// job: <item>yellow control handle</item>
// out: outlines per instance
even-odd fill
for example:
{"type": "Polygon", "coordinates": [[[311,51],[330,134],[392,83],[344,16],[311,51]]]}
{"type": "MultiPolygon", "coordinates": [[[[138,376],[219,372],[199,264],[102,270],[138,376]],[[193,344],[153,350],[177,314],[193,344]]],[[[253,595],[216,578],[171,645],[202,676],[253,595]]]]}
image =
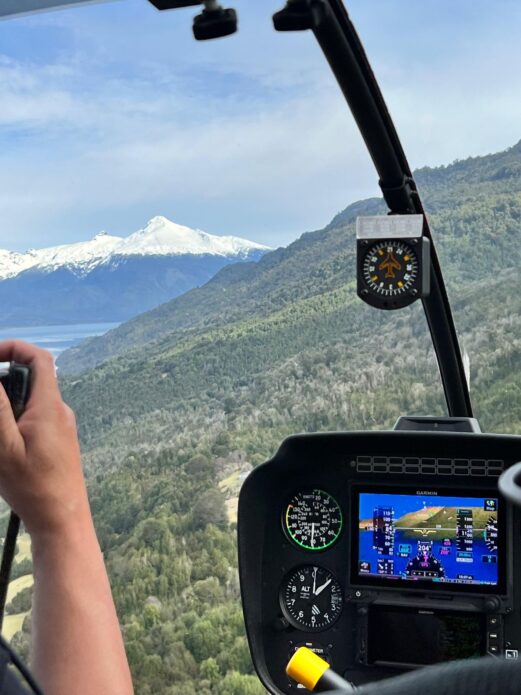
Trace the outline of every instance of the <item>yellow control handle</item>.
{"type": "Polygon", "coordinates": [[[314,691],[317,684],[329,667],[328,663],[306,647],[300,647],[292,657],[287,665],[286,670],[287,674],[293,679],[305,687],[310,691],[314,691]]]}

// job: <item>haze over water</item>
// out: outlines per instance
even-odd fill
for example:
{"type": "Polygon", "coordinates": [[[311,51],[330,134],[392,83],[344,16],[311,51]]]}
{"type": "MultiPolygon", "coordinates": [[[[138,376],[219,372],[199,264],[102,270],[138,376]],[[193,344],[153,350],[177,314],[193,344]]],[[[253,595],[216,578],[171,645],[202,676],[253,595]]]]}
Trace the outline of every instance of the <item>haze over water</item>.
{"type": "Polygon", "coordinates": [[[80,324],[13,327],[0,329],[0,340],[13,339],[23,340],[48,350],[52,353],[55,359],[65,350],[75,346],[88,337],[101,335],[118,326],[118,323],[90,323],[86,324],[80,324]]]}

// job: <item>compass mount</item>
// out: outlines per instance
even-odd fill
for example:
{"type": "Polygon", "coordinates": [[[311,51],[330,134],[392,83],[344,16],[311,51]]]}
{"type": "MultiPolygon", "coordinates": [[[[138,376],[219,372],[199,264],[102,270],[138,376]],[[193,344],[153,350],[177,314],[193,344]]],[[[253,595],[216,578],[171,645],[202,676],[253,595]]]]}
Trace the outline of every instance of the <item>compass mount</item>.
{"type": "Polygon", "coordinates": [[[402,308],[427,295],[429,290],[430,242],[423,234],[423,215],[393,215],[391,216],[359,217],[357,221],[357,292],[361,299],[375,308],[390,310],[402,308]]]}

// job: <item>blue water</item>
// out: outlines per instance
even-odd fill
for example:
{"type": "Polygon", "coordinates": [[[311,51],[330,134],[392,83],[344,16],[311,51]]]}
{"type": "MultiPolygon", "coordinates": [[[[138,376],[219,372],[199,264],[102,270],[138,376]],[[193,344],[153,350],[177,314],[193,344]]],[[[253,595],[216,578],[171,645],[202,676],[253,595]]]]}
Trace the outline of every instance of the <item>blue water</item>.
{"type": "Polygon", "coordinates": [[[35,344],[51,352],[56,359],[60,353],[69,348],[77,345],[83,340],[88,337],[101,335],[118,326],[118,323],[92,323],[88,324],[81,324],[21,327],[16,327],[0,329],[0,340],[17,339],[35,344]]]}

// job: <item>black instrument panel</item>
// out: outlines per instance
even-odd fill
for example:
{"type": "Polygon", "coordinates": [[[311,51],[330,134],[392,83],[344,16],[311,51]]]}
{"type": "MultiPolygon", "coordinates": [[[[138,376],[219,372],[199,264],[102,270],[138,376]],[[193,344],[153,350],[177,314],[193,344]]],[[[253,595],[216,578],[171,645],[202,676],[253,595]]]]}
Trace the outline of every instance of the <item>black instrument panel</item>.
{"type": "Polygon", "coordinates": [[[239,500],[239,566],[246,627],[254,664],[261,680],[271,693],[293,693],[297,687],[285,676],[285,665],[295,649],[305,643],[331,663],[334,669],[356,684],[372,681],[431,662],[481,654],[514,655],[521,647],[520,597],[512,591],[515,576],[521,581],[520,554],[511,534],[521,535],[519,516],[497,493],[497,479],[503,470],[521,459],[521,437],[437,432],[378,432],[301,435],[287,439],[272,460],[254,470],[244,483],[239,500]],[[360,552],[365,523],[359,514],[364,504],[376,514],[366,525],[371,557],[360,552]],[[419,492],[427,513],[419,508],[410,513],[407,506],[419,492]],[[378,624],[395,635],[388,643],[388,657],[378,624]],[[408,624],[412,632],[398,641],[395,636],[408,624]],[[413,632],[425,632],[424,647],[419,646],[413,632]],[[432,644],[446,644],[433,655],[432,644]],[[460,625],[467,624],[475,626],[466,634],[460,625]],[[405,646],[398,658],[397,641],[405,646]],[[394,531],[386,536],[387,523],[394,531]],[[381,498],[386,504],[372,504],[381,498]],[[412,645],[408,659],[406,645],[412,645]]]}

